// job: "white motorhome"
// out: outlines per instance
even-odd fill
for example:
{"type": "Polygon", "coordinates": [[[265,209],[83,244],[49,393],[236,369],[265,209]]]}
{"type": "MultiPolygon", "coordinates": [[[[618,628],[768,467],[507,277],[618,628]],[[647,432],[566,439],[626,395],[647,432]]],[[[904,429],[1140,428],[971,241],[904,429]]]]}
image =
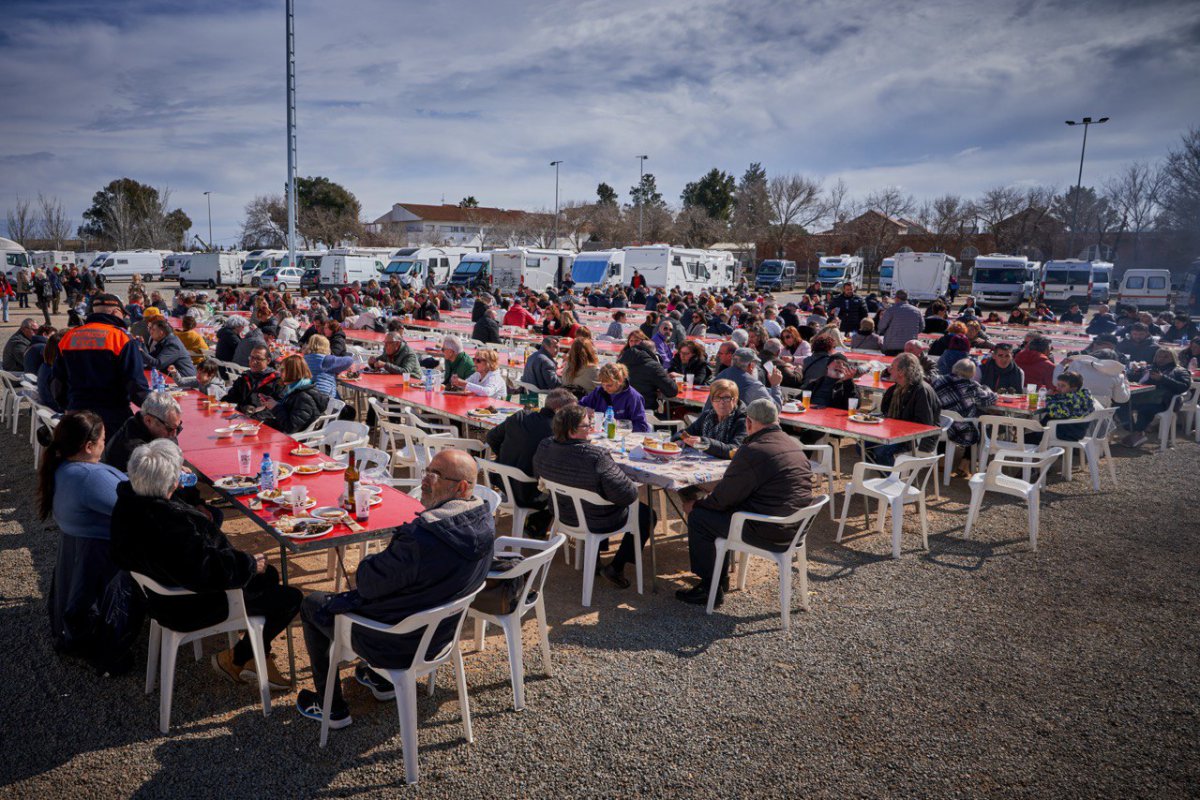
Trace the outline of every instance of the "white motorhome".
{"type": "Polygon", "coordinates": [[[1097,261],[1092,263],[1092,303],[1109,303],[1113,271],[1113,263],[1097,261]]]}
{"type": "Polygon", "coordinates": [[[234,253],[215,252],[187,254],[180,267],[179,279],[181,287],[202,286],[213,288],[220,286],[235,286],[240,285],[243,273],[241,257],[234,253]]]}
{"type": "Polygon", "coordinates": [[[838,256],[827,256],[819,259],[817,277],[823,291],[840,291],[843,284],[849,282],[857,286],[862,286],[864,260],[860,257],[843,254],[838,256]]]}
{"type": "Polygon", "coordinates": [[[950,277],[958,274],[958,261],[943,253],[926,253],[904,252],[895,255],[893,291],[906,291],[910,300],[916,302],[928,302],[945,296],[948,291],[950,277]]]}
{"type": "Polygon", "coordinates": [[[75,253],[73,262],[79,269],[90,269],[90,266],[101,252],[97,251],[81,251],[75,253]]]}
{"type": "MultiPolygon", "coordinates": [[[[1042,272],[1040,286],[1041,301],[1052,307],[1066,307],[1073,303],[1077,303],[1086,309],[1091,303],[1093,294],[1095,267],[1106,268],[1111,275],[1112,264],[1098,261],[1092,262],[1075,259],[1046,261],[1042,272]]],[[[1166,286],[1169,291],[1169,278],[1166,286]]]]}
{"type": "Polygon", "coordinates": [[[513,292],[523,285],[540,292],[550,287],[559,285],[572,266],[575,254],[566,250],[557,250],[518,247],[492,251],[491,256],[492,284],[503,292],[513,292]]]}
{"type": "Polygon", "coordinates": [[[895,261],[894,257],[884,258],[881,262],[879,271],[878,286],[879,291],[890,293],[893,288],[893,284],[895,261]]]}
{"type": "MultiPolygon", "coordinates": [[[[302,271],[308,269],[314,269],[319,267],[320,260],[330,252],[326,250],[297,251],[296,255],[297,265],[302,271]]],[[[285,250],[283,255],[277,266],[282,267],[290,266],[289,259],[285,250]]]]}
{"type": "Polygon", "coordinates": [[[163,267],[163,257],[160,252],[152,250],[136,250],[134,251],[118,251],[101,255],[93,262],[92,267],[97,268],[105,280],[132,280],[135,275],[141,276],[144,281],[157,281],[161,279],[163,267]]]}
{"type": "Polygon", "coordinates": [[[242,284],[257,285],[257,280],[268,268],[278,267],[287,256],[287,250],[255,250],[248,254],[243,264],[242,284]]]}
{"type": "Polygon", "coordinates": [[[648,287],[669,289],[677,287],[685,291],[709,290],[733,285],[736,269],[736,260],[727,251],[713,251],[675,247],[667,245],[648,245],[625,248],[625,272],[630,278],[635,269],[645,278],[648,287]]]}
{"type": "Polygon", "coordinates": [[[15,278],[16,272],[22,268],[30,266],[28,254],[23,246],[11,239],[0,237],[0,253],[3,253],[5,274],[11,279],[15,278]]]}
{"type": "Polygon", "coordinates": [[[624,274],[625,250],[602,250],[582,252],[576,255],[572,267],[572,279],[576,287],[604,288],[613,285],[622,285],[628,282],[624,274]]]}
{"type": "Polygon", "coordinates": [[[1039,275],[1040,263],[1023,256],[1013,256],[994,253],[976,258],[972,278],[972,294],[981,307],[998,307],[1013,308],[1034,297],[1039,275]]]}
{"type": "Polygon", "coordinates": [[[74,253],[65,251],[36,251],[28,254],[30,264],[36,268],[47,269],[52,269],[58,267],[64,268],[75,264],[75,257],[74,253]]]}
{"type": "Polygon", "coordinates": [[[463,257],[478,252],[469,247],[406,247],[395,251],[385,267],[383,278],[387,280],[396,275],[402,286],[440,286],[446,284],[463,257]]]}
{"type": "Polygon", "coordinates": [[[322,287],[343,286],[358,282],[365,283],[370,280],[379,279],[384,268],[384,263],[381,256],[348,254],[331,254],[324,255],[320,260],[318,284],[322,287]]]}
{"type": "Polygon", "coordinates": [[[1136,305],[1140,311],[1152,308],[1170,308],[1173,298],[1170,269],[1129,269],[1123,274],[1117,297],[1117,302],[1136,305]]]}
{"type": "Polygon", "coordinates": [[[163,264],[162,278],[164,281],[179,280],[183,264],[193,255],[189,252],[180,252],[164,257],[163,264]]]}

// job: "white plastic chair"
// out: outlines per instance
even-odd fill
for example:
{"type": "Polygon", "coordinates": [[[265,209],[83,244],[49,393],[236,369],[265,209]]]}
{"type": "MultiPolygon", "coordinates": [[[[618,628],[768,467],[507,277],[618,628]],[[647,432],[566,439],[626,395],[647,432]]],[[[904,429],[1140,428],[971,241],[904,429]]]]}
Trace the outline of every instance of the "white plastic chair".
{"type": "Polygon", "coordinates": [[[3,409],[5,415],[11,415],[12,429],[13,434],[17,433],[19,424],[20,414],[22,407],[30,409],[34,408],[34,401],[21,391],[22,387],[21,376],[13,373],[0,371],[0,387],[2,387],[4,403],[0,405],[3,409]]]}
{"type": "MultiPolygon", "coordinates": [[[[269,716],[271,708],[266,663],[266,650],[263,638],[265,617],[248,615],[242,589],[225,590],[229,610],[226,619],[212,626],[193,632],[178,632],[164,627],[155,620],[151,621],[145,688],[146,694],[150,694],[155,687],[156,677],[161,684],[160,693],[159,728],[164,735],[169,729],[177,652],[180,646],[191,642],[196,660],[200,659],[202,652],[201,640],[208,636],[247,630],[255,661],[260,697],[264,716],[269,716]]],[[[144,592],[151,592],[163,596],[184,596],[197,594],[186,589],[166,587],[141,573],[131,572],[131,576],[144,592]]]]}
{"type": "MultiPolygon", "coordinates": [[[[945,445],[944,471],[943,480],[944,485],[949,485],[954,468],[961,458],[958,454],[959,445],[949,438],[948,431],[951,425],[958,423],[963,423],[979,427],[979,418],[965,418],[956,412],[942,409],[940,419],[942,431],[939,438],[945,445]]],[[[969,465],[973,468],[977,460],[977,450],[981,447],[978,443],[967,448],[967,457],[969,465]]],[[[935,491],[938,483],[934,481],[935,491]]]]}
{"type": "Polygon", "coordinates": [[[664,430],[673,434],[684,429],[685,423],[680,420],[659,419],[655,414],[650,411],[645,411],[645,417],[647,422],[653,430],[664,430]]]}
{"type": "Polygon", "coordinates": [[[1029,453],[1011,452],[999,454],[988,466],[986,472],[977,473],[969,479],[971,497],[967,521],[964,530],[964,538],[969,538],[971,530],[980,510],[985,493],[990,491],[1017,497],[1025,501],[1028,506],[1028,525],[1031,549],[1036,551],[1039,527],[1040,505],[1040,489],[1047,473],[1056,459],[1063,455],[1063,449],[1055,447],[1043,452],[1029,453]],[[1001,471],[1006,467],[1020,468],[1025,474],[1032,470],[1036,478],[1027,480],[1006,475],[1001,471]]]}
{"type": "Polygon", "coordinates": [[[1068,420],[1052,420],[1046,426],[1046,433],[1038,449],[1044,452],[1056,447],[1060,448],[1064,451],[1062,473],[1065,479],[1069,481],[1073,476],[1073,459],[1074,451],[1079,449],[1090,474],[1093,490],[1100,490],[1099,469],[1099,462],[1102,456],[1107,459],[1111,479],[1116,486],[1117,482],[1114,462],[1111,454],[1108,435],[1113,427],[1113,420],[1117,407],[1110,408],[1098,408],[1087,416],[1068,420]],[[1087,424],[1087,430],[1084,436],[1078,441],[1059,439],[1058,431],[1062,425],[1087,424]]]}
{"type": "Polygon", "coordinates": [[[366,424],[347,420],[334,420],[327,423],[323,428],[307,433],[299,433],[292,436],[296,441],[323,450],[331,457],[336,458],[356,448],[367,446],[369,442],[369,429],[366,424]]]}
{"type": "Polygon", "coordinates": [[[325,412],[314,420],[303,430],[292,436],[299,441],[307,437],[315,438],[317,433],[323,430],[325,426],[337,420],[346,403],[338,398],[332,397],[327,400],[325,412]]]}
{"type": "Polygon", "coordinates": [[[551,657],[544,598],[544,584],[556,551],[566,542],[564,534],[557,534],[548,540],[536,540],[519,537],[497,537],[495,544],[495,557],[517,554],[530,550],[541,551],[526,557],[510,571],[494,574],[489,577],[513,580],[524,577],[524,582],[512,612],[500,615],[487,613],[472,607],[468,609],[468,616],[475,620],[475,645],[477,650],[484,651],[487,626],[489,622],[500,626],[504,633],[508,649],[515,711],[521,711],[525,707],[523,646],[521,619],[532,609],[535,613],[546,675],[552,675],[551,657]]]}
{"type": "Polygon", "coordinates": [[[511,515],[512,521],[511,534],[515,537],[523,536],[525,520],[537,509],[518,506],[515,502],[513,488],[513,482],[520,482],[536,484],[538,479],[515,467],[503,465],[491,460],[476,457],[477,464],[486,481],[488,475],[493,474],[499,477],[503,488],[503,492],[500,507],[505,510],[511,515]]]}
{"type": "Polygon", "coordinates": [[[869,498],[879,501],[877,526],[880,533],[884,531],[884,508],[891,509],[893,558],[899,559],[905,505],[916,503],[919,509],[923,549],[928,550],[928,519],[925,498],[929,481],[940,458],[936,455],[917,457],[900,455],[892,467],[862,462],[855,464],[851,481],[844,487],[844,501],[836,541],[841,542],[852,497],[856,494],[863,494],[868,527],[869,529],[869,498]],[[885,473],[882,478],[866,478],[867,469],[885,473]]]}
{"type": "Polygon", "coordinates": [[[1200,421],[1198,421],[1198,410],[1200,410],[1200,382],[1194,382],[1190,391],[1186,394],[1177,414],[1182,423],[1182,436],[1194,435],[1195,441],[1200,444],[1200,421]]]}
{"type": "MultiPolygon", "coordinates": [[[[1177,411],[1182,407],[1183,399],[1186,395],[1180,395],[1171,399],[1170,403],[1167,409],[1156,414],[1152,420],[1152,424],[1157,424],[1159,433],[1159,452],[1164,452],[1175,444],[1176,434],[1177,411]]],[[[14,433],[16,429],[14,424],[14,433]]]]}
{"type": "Polygon", "coordinates": [[[724,567],[726,551],[741,552],[737,583],[739,590],[744,590],[747,580],[749,559],[752,555],[774,561],[778,565],[780,576],[780,587],[779,591],[783,631],[789,631],[792,594],[792,564],[799,558],[800,589],[803,610],[809,611],[806,535],[807,530],[822,508],[831,502],[828,495],[819,495],[807,506],[787,516],[775,516],[745,512],[735,512],[731,519],[728,537],[715,540],[716,560],[713,574],[710,579],[710,588],[706,613],[712,615],[724,567]],[[747,520],[787,526],[796,525],[796,531],[787,550],[780,552],[765,549],[743,541],[743,529],[747,520]]]}
{"type": "MultiPolygon", "coordinates": [[[[577,555],[575,565],[583,571],[583,585],[582,606],[590,607],[600,543],[612,537],[630,533],[640,543],[640,529],[637,505],[629,507],[625,524],[617,530],[609,533],[595,533],[589,528],[583,506],[584,502],[597,506],[614,506],[609,502],[594,492],[542,479],[550,496],[555,518],[551,532],[564,534],[583,549],[582,565],[577,555]],[[571,500],[577,521],[576,525],[570,526],[563,522],[560,496],[566,496],[571,500]]],[[[643,594],[642,547],[634,546],[637,593],[643,594]]]]}
{"type": "Polygon", "coordinates": [[[1044,433],[1044,429],[1040,423],[1031,419],[997,415],[984,415],[979,418],[981,433],[981,441],[979,447],[979,471],[986,470],[988,459],[1002,452],[1016,452],[1033,453],[1039,450],[1040,445],[1025,442],[1026,433],[1044,433]],[[1011,431],[1011,439],[1002,438],[1006,431],[1011,431]]]}
{"type": "Polygon", "coordinates": [[[831,521],[837,520],[835,509],[836,497],[834,481],[834,449],[832,445],[826,444],[818,444],[808,445],[795,439],[809,459],[811,471],[815,475],[825,476],[827,483],[827,493],[830,499],[828,505],[831,521]]]}
{"type": "Polygon", "coordinates": [[[390,625],[351,613],[336,614],[323,706],[320,740],[321,748],[327,744],[332,700],[340,664],[357,657],[352,641],[352,629],[357,626],[383,634],[399,636],[421,632],[421,638],[410,666],[405,669],[378,668],[367,665],[376,674],[390,681],[394,685],[402,742],[407,784],[416,784],[419,778],[416,683],[420,678],[429,675],[429,689],[432,694],[436,669],[452,663],[455,674],[465,737],[468,743],[473,742],[473,736],[466,679],[459,640],[467,609],[482,587],[453,602],[411,615],[398,624],[390,625]],[[449,643],[437,653],[430,652],[433,635],[443,621],[455,619],[454,631],[449,643]]]}
{"type": "Polygon", "coordinates": [[[40,466],[42,447],[37,438],[37,431],[44,427],[48,432],[52,434],[58,423],[59,419],[52,410],[44,406],[38,406],[35,411],[36,415],[36,424],[32,425],[33,430],[32,441],[33,445],[34,467],[36,469],[40,466]]]}

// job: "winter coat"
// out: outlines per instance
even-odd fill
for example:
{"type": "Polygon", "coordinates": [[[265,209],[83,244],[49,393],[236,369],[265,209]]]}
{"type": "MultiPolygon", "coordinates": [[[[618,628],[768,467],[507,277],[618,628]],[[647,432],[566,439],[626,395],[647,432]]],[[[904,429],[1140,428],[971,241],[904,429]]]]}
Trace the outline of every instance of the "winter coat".
{"type": "MultiPolygon", "coordinates": [[[[534,474],[545,480],[593,492],[614,505],[596,506],[586,502],[582,504],[589,528],[598,533],[615,531],[625,524],[630,509],[638,500],[638,487],[620,468],[606,450],[581,439],[562,442],[550,438],[542,441],[534,457],[534,474]]],[[[560,498],[561,521],[567,525],[576,525],[578,521],[573,502],[567,498],[560,498]]]]}
{"type": "Polygon", "coordinates": [[[235,354],[241,341],[241,338],[237,330],[229,327],[222,327],[217,332],[216,338],[217,338],[214,355],[217,360],[225,362],[232,362],[235,354]]]}
{"type": "Polygon", "coordinates": [[[238,343],[232,358],[232,362],[243,367],[248,367],[250,355],[253,350],[258,347],[267,347],[266,341],[261,331],[256,328],[250,328],[246,334],[238,343]]]}
{"type": "Polygon", "coordinates": [[[529,358],[523,370],[521,381],[532,385],[541,390],[549,390],[559,387],[561,383],[557,375],[557,365],[554,359],[549,356],[543,347],[539,347],[529,358]]]}
{"type": "Polygon", "coordinates": [[[998,393],[1006,390],[1018,392],[1023,392],[1026,384],[1023,371],[1012,361],[1007,370],[1000,370],[993,357],[983,362],[980,368],[979,382],[984,386],[998,393]]]}
{"type": "Polygon", "coordinates": [[[240,412],[261,405],[261,401],[253,396],[260,395],[277,399],[283,388],[277,372],[269,369],[263,373],[246,372],[239,375],[222,399],[223,402],[233,402],[240,412]]]}
{"type": "Polygon", "coordinates": [[[675,397],[678,393],[678,387],[668,374],[652,345],[645,343],[633,347],[627,346],[621,351],[617,361],[629,370],[628,384],[642,396],[645,408],[654,409],[658,407],[659,397],[675,397]]]}
{"type": "Polygon", "coordinates": [[[1053,374],[1055,364],[1048,354],[1037,352],[1027,348],[1020,351],[1014,357],[1014,363],[1022,370],[1027,384],[1032,383],[1048,389],[1053,388],[1053,374]]]}
{"type": "MultiPolygon", "coordinates": [[[[893,398],[900,389],[897,383],[885,390],[880,407],[885,417],[939,427],[941,406],[937,394],[928,382],[922,381],[911,388],[900,398],[900,408],[897,414],[891,412],[893,398]]],[[[938,435],[931,435],[918,441],[918,449],[924,452],[932,452],[936,446],[938,435]]]]}
{"type": "MultiPolygon", "coordinates": [[[[710,444],[704,452],[713,457],[727,459],[731,458],[731,453],[741,446],[746,436],[746,422],[745,405],[739,401],[729,417],[723,422],[718,421],[715,410],[711,409],[702,412],[683,432],[695,437],[705,437],[710,444]],[[717,435],[717,431],[722,431],[724,435],[717,435]]],[[[672,441],[679,441],[682,433],[677,433],[672,436],[672,441]]]]}
{"type": "Polygon", "coordinates": [[[144,363],[147,368],[155,368],[165,373],[168,367],[174,366],[178,374],[184,377],[195,376],[195,366],[191,354],[184,346],[181,340],[175,334],[169,334],[160,341],[149,345],[148,351],[144,356],[144,363]]]}
{"type": "Polygon", "coordinates": [[[109,433],[115,432],[132,414],[130,403],[140,405],[149,392],[141,351],[137,343],[127,332],[123,320],[101,312],[89,315],[85,324],[68,331],[59,342],[60,354],[53,366],[53,383],[55,398],[61,407],[68,410],[93,410],[101,416],[109,433]]]}
{"type": "MultiPolygon", "coordinates": [[[[552,420],[555,413],[544,408],[534,411],[522,411],[512,415],[487,433],[486,440],[499,464],[515,467],[532,476],[535,452],[542,441],[552,436],[552,420]]],[[[524,507],[530,507],[536,504],[545,505],[545,496],[539,492],[536,483],[513,482],[513,491],[516,503],[524,507]]]]}
{"type": "Polygon", "coordinates": [[[419,377],[423,374],[417,354],[406,342],[402,342],[400,347],[395,354],[388,355],[386,351],[376,356],[375,366],[390,374],[406,374],[419,377]]]}
{"type": "Polygon", "coordinates": [[[285,396],[281,393],[278,403],[272,411],[272,417],[266,420],[266,424],[284,433],[290,434],[299,432],[305,429],[323,414],[328,404],[328,398],[321,394],[314,384],[308,384],[294,389],[285,396]]]}
{"type": "Polygon", "coordinates": [[[594,410],[600,415],[604,415],[608,408],[612,408],[616,419],[632,421],[633,432],[648,432],[652,429],[646,420],[644,402],[641,395],[627,384],[614,395],[610,395],[601,386],[597,386],[579,401],[580,405],[594,410]]]}
{"type": "Polygon", "coordinates": [[[327,397],[336,397],[337,385],[337,375],[349,369],[355,360],[352,356],[337,356],[314,353],[309,353],[302,356],[313,377],[313,384],[321,394],[327,397]]]}
{"type": "Polygon", "coordinates": [[[472,333],[472,338],[485,344],[500,344],[501,342],[499,321],[491,316],[485,315],[475,322],[472,333]]]}
{"type": "Polygon", "coordinates": [[[711,365],[705,360],[699,357],[694,358],[685,364],[681,361],[678,351],[672,359],[668,368],[668,372],[684,375],[692,375],[694,379],[694,385],[703,386],[711,383],[713,373],[711,365]]]}

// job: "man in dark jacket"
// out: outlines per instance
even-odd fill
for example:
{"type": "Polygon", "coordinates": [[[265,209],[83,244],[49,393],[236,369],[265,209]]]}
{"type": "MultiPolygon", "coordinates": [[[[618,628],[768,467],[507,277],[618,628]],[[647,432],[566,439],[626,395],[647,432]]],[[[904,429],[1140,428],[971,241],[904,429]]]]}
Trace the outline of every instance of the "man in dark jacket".
{"type": "Polygon", "coordinates": [[[554,336],[547,336],[543,340],[540,348],[531,355],[526,364],[521,377],[521,381],[532,385],[540,390],[548,390],[557,388],[562,384],[557,374],[557,364],[556,359],[559,348],[559,339],[554,336]]]}
{"type": "Polygon", "coordinates": [[[249,356],[253,350],[267,345],[263,332],[256,326],[250,326],[238,344],[231,360],[236,364],[243,367],[249,367],[249,356]]]}
{"type": "Polygon", "coordinates": [[[393,331],[386,334],[381,355],[369,357],[368,366],[373,369],[379,369],[390,374],[404,374],[419,377],[423,374],[417,354],[404,340],[402,333],[393,331]]]}
{"type": "Polygon", "coordinates": [[[26,352],[34,342],[37,326],[35,320],[31,318],[24,319],[19,328],[10,338],[5,345],[3,352],[3,359],[2,368],[6,371],[21,374],[24,370],[24,358],[26,352]]]}
{"type": "MultiPolygon", "coordinates": [[[[797,442],[780,429],[776,406],[768,398],[751,402],[746,411],[746,438],[736,452],[723,477],[710,494],[685,504],[688,515],[688,538],[691,569],[700,580],[693,589],[677,591],[676,596],[685,603],[706,605],[716,564],[715,540],[727,537],[732,515],[739,511],[785,517],[812,503],[812,472],[810,463],[797,442]]],[[[749,544],[782,553],[790,544],[796,529],[749,521],[743,530],[743,539],[749,544]]],[[[715,605],[721,605],[727,582],[728,556],[722,571],[715,605]]]]}
{"type": "Polygon", "coordinates": [[[130,402],[139,406],[149,392],[140,348],[126,330],[124,309],[119,298],[110,294],[101,294],[93,302],[93,310],[83,325],[67,331],[59,343],[60,354],[53,366],[53,392],[60,406],[67,410],[92,410],[102,418],[109,433],[115,433],[132,414],[130,402]]]}
{"type": "Polygon", "coordinates": [[[1102,305],[1098,310],[1089,323],[1086,329],[1086,334],[1094,336],[1104,334],[1112,334],[1118,329],[1118,323],[1115,317],[1110,313],[1110,309],[1108,305],[1102,305]]]}
{"type": "Polygon", "coordinates": [[[492,307],[491,296],[483,292],[481,292],[476,295],[471,311],[471,318],[472,322],[478,322],[484,315],[486,311],[492,307]]]}
{"type": "Polygon", "coordinates": [[[190,353],[165,319],[158,317],[150,320],[148,327],[150,342],[149,348],[143,353],[143,359],[147,368],[155,368],[165,373],[173,366],[178,376],[193,377],[195,373],[195,367],[190,353]]]}
{"type": "Polygon", "coordinates": [[[233,402],[241,413],[253,413],[264,407],[264,399],[268,397],[277,399],[282,388],[278,373],[269,366],[269,350],[264,344],[251,351],[249,359],[249,370],[239,375],[223,398],[222,402],[233,402]]]}
{"type": "MultiPolygon", "coordinates": [[[[903,353],[894,359],[890,368],[890,376],[895,384],[886,390],[881,401],[880,409],[884,417],[931,426],[939,426],[941,407],[937,394],[928,381],[928,376],[917,357],[910,353],[903,353]]],[[[891,444],[868,444],[866,453],[868,460],[881,465],[892,466],[897,455],[910,450],[910,442],[891,444]]],[[[917,441],[918,450],[923,454],[934,453],[938,440],[938,434],[934,433],[917,441]]]]}
{"type": "MultiPolygon", "coordinates": [[[[262,553],[254,555],[234,549],[216,524],[196,508],[172,498],[184,460],[178,445],[168,439],[158,439],[137,449],[129,460],[129,481],[119,484],[113,510],[110,547],[113,560],[118,567],[147,576],[165,586],[182,588],[197,593],[189,596],[162,596],[147,591],[147,605],[150,616],[165,627],[178,631],[194,631],[216,624],[228,616],[226,590],[242,588],[248,613],[265,617],[263,636],[268,653],[266,668],[271,689],[290,689],[291,683],[280,674],[269,654],[272,640],[285,629],[300,607],[302,593],[297,589],[280,585],[279,574],[262,553]]],[[[257,681],[257,668],[249,639],[244,636],[234,647],[211,657],[215,671],[234,682],[257,681]]]]}
{"type": "Polygon", "coordinates": [[[617,358],[618,362],[626,367],[629,373],[629,385],[642,396],[645,408],[653,413],[658,406],[660,397],[675,397],[678,393],[678,386],[665,369],[654,347],[650,342],[643,340],[636,344],[625,346],[617,358]]]}
{"type": "Polygon", "coordinates": [[[849,335],[858,331],[860,322],[869,315],[869,310],[864,300],[856,294],[854,284],[847,281],[842,288],[842,295],[832,300],[829,306],[830,313],[836,309],[838,312],[839,328],[842,333],[849,335]]]}
{"type": "MultiPolygon", "coordinates": [[[[552,419],[559,408],[576,403],[574,395],[566,388],[553,389],[547,396],[543,409],[517,412],[487,433],[486,440],[499,464],[519,469],[528,475],[534,475],[534,457],[542,441],[552,437],[552,419]]],[[[548,495],[538,490],[537,482],[512,481],[513,501],[520,507],[538,509],[526,519],[525,529],[543,539],[551,518],[548,495]]],[[[492,480],[499,490],[504,486],[497,478],[492,480]]],[[[515,531],[513,535],[521,535],[515,531]]]]}
{"type": "Polygon", "coordinates": [[[485,344],[501,344],[500,325],[494,309],[488,308],[483,316],[475,322],[472,333],[472,338],[485,344]]]}
{"type": "Polygon", "coordinates": [[[217,360],[227,362],[233,362],[235,354],[241,341],[242,333],[249,325],[248,320],[240,316],[231,316],[218,331],[214,355],[217,360]]]}
{"type": "MultiPolygon", "coordinates": [[[[302,715],[319,720],[328,672],[329,652],[335,613],[352,612],[392,626],[415,614],[471,594],[482,585],[490,568],[495,534],[494,521],[485,504],[472,496],[477,468],[473,459],[463,451],[443,450],[432,458],[422,480],[422,511],[414,521],[400,526],[385,550],[361,560],[356,572],[356,590],[336,595],[315,591],[304,600],[301,611],[306,645],[311,659],[315,691],[299,691],[296,706],[302,715]]],[[[384,635],[356,627],[352,639],[355,651],[373,667],[396,669],[409,667],[424,631],[404,636],[384,635]]],[[[378,700],[394,700],[394,687],[363,663],[355,671],[355,678],[370,689],[378,700]]],[[[329,726],[337,730],[351,724],[349,710],[335,681],[329,726]]],[[[447,619],[435,632],[428,653],[438,653],[449,643],[456,629],[457,619],[447,619]]]]}
{"type": "MultiPolygon", "coordinates": [[[[634,546],[644,546],[655,524],[655,516],[648,505],[638,502],[638,487],[620,468],[605,449],[590,443],[592,411],[576,404],[570,404],[558,409],[553,420],[553,438],[543,440],[534,456],[534,474],[545,480],[594,492],[613,505],[597,506],[584,502],[583,507],[589,531],[600,533],[616,531],[626,523],[630,506],[637,504],[640,544],[636,545],[634,536],[628,533],[623,537],[615,557],[600,573],[619,587],[626,588],[630,585],[624,574],[625,565],[635,560],[634,546]]],[[[559,497],[562,524],[577,525],[573,502],[569,498],[559,497]]]]}
{"type": "Polygon", "coordinates": [[[1137,322],[1130,327],[1128,338],[1119,342],[1116,348],[1117,352],[1129,362],[1137,362],[1152,363],[1158,347],[1151,335],[1149,328],[1145,323],[1137,322]]]}

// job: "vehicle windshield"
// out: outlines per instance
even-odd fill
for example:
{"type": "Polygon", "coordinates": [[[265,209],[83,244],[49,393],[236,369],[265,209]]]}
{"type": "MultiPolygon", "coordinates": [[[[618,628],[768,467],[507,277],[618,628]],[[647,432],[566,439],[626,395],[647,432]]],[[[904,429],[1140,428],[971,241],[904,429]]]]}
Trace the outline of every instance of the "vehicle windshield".
{"type": "Polygon", "coordinates": [[[1049,285],[1087,284],[1091,278],[1091,271],[1087,268],[1081,269],[1056,269],[1047,271],[1044,282],[1049,285]]]}
{"type": "Polygon", "coordinates": [[[479,273],[484,266],[484,262],[480,261],[471,261],[463,260],[455,270],[455,275],[473,275],[479,273]]]}
{"type": "Polygon", "coordinates": [[[262,263],[262,259],[252,259],[246,261],[243,266],[243,271],[257,271],[262,263]]]}
{"type": "Polygon", "coordinates": [[[10,267],[28,267],[28,262],[27,257],[25,253],[6,253],[6,265],[10,267]]]}
{"type": "Polygon", "coordinates": [[[844,277],[845,273],[845,267],[821,267],[818,272],[818,277],[822,279],[836,279],[844,277]]]}
{"type": "Polygon", "coordinates": [[[269,268],[263,272],[261,277],[272,277],[279,273],[279,268],[273,267],[269,268]]]}
{"type": "Polygon", "coordinates": [[[412,260],[395,260],[388,263],[383,272],[390,275],[395,274],[403,275],[411,271],[416,263],[412,260]]]}
{"type": "Polygon", "coordinates": [[[882,266],[880,269],[880,277],[892,277],[894,273],[894,266],[882,266]]]}
{"type": "Polygon", "coordinates": [[[105,264],[108,257],[107,254],[96,257],[91,263],[89,267],[91,269],[97,269],[101,268],[105,264]]]}
{"type": "Polygon", "coordinates": [[[759,269],[759,274],[770,275],[780,274],[781,266],[778,262],[763,262],[759,269]]]}
{"type": "Polygon", "coordinates": [[[982,267],[975,270],[974,283],[979,284],[1019,285],[1024,284],[1027,279],[1027,271],[1022,268],[998,267],[982,267]]]}

